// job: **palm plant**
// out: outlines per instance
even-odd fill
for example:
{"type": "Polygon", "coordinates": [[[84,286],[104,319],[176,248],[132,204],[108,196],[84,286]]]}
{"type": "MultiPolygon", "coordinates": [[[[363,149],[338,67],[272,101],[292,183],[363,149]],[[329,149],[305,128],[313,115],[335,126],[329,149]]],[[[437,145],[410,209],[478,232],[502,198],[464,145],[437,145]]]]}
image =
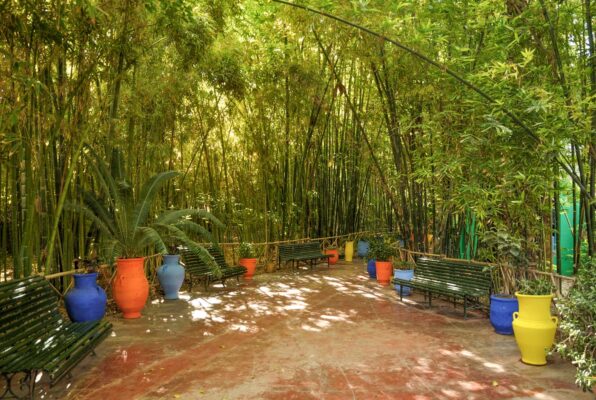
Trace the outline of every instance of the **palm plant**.
{"type": "Polygon", "coordinates": [[[190,218],[199,218],[220,227],[224,226],[217,218],[205,210],[191,209],[183,209],[167,210],[151,219],[150,213],[151,208],[162,185],[179,174],[175,170],[158,173],[145,182],[137,195],[126,177],[120,152],[114,150],[110,166],[95,153],[90,151],[91,160],[90,165],[99,188],[103,196],[99,197],[93,192],[83,191],[81,204],[70,204],[70,208],[81,213],[90,220],[99,231],[102,252],[109,260],[115,257],[128,258],[140,257],[153,250],[164,254],[168,252],[168,244],[175,243],[182,244],[197,254],[206,264],[211,266],[215,273],[219,272],[219,268],[207,250],[190,238],[189,234],[203,237],[209,241],[214,242],[210,232],[190,218]]]}

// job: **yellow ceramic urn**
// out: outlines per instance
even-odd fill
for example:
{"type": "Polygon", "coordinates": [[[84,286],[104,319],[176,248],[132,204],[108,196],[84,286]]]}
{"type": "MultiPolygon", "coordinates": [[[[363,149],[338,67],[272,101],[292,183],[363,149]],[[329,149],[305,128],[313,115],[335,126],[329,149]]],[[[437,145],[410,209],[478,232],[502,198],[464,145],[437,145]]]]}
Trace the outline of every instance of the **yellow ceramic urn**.
{"type": "Polygon", "coordinates": [[[354,242],[352,241],[346,241],[345,246],[344,257],[345,255],[345,261],[350,262],[352,262],[353,258],[354,242]]]}
{"type": "Polygon", "coordinates": [[[513,329],[516,341],[522,355],[522,362],[532,365],[546,365],[546,355],[552,346],[554,341],[558,318],[550,315],[550,307],[553,295],[524,295],[516,293],[519,304],[519,312],[513,312],[513,329]]]}

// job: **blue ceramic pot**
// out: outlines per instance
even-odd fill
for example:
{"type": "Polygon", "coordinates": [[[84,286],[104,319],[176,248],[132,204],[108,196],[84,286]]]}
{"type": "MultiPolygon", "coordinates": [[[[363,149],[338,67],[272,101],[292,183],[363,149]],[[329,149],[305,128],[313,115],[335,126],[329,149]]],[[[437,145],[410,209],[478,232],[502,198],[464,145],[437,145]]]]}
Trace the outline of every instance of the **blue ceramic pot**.
{"type": "MultiPolygon", "coordinates": [[[[394,277],[397,278],[404,280],[411,280],[414,275],[414,271],[415,270],[411,269],[409,270],[394,270],[394,277]]],[[[411,288],[407,286],[403,286],[403,296],[409,296],[411,288]]],[[[402,286],[398,284],[394,284],[395,288],[398,294],[400,293],[400,286],[402,286]]]]}
{"type": "Polygon", "coordinates": [[[363,258],[367,256],[369,249],[369,242],[363,240],[359,240],[357,244],[357,254],[359,257],[363,257],[363,258]]]}
{"type": "Polygon", "coordinates": [[[372,259],[368,261],[367,266],[367,271],[371,279],[376,279],[376,260],[372,259]]]}
{"type": "Polygon", "coordinates": [[[158,279],[165,294],[163,298],[170,300],[178,299],[178,293],[183,283],[185,275],[185,268],[179,263],[180,255],[163,255],[163,265],[158,268],[157,273],[158,279]]]}
{"type": "Polygon", "coordinates": [[[105,314],[107,298],[104,290],[96,284],[97,277],[97,273],[90,273],[88,274],[74,274],[75,286],[65,296],[65,304],[68,315],[73,322],[80,322],[101,320],[105,314]]]}
{"type": "Polygon", "coordinates": [[[496,294],[498,295],[491,295],[490,308],[490,321],[494,328],[496,333],[506,335],[512,335],[513,333],[512,323],[513,319],[513,313],[519,310],[518,300],[514,297],[506,297],[496,294]]]}

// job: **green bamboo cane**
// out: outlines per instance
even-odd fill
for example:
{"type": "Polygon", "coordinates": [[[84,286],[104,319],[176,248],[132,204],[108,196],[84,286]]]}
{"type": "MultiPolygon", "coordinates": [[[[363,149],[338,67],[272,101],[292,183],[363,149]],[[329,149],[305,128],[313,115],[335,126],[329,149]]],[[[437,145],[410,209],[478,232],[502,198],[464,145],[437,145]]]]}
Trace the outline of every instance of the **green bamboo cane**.
{"type": "Polygon", "coordinates": [[[70,167],[68,169],[67,175],[60,195],[55,214],[49,241],[47,246],[48,254],[46,261],[45,270],[46,275],[50,272],[54,251],[54,242],[57,234],[59,222],[66,199],[69,187],[73,176],[74,170],[76,166],[82,150],[84,142],[81,140],[75,152],[74,152],[70,167]]]}
{"type": "MultiPolygon", "coordinates": [[[[314,9],[310,7],[281,0],[270,0],[273,2],[297,8],[329,18],[369,34],[394,45],[399,48],[411,54],[424,62],[449,75],[470,89],[474,91],[491,104],[498,107],[517,125],[528,135],[538,143],[543,143],[540,137],[530,128],[513,112],[503,107],[493,98],[483,90],[454,71],[419,52],[393,39],[388,38],[381,34],[370,29],[326,12],[314,9]]],[[[585,186],[581,180],[573,170],[573,168],[562,160],[557,153],[554,157],[555,162],[563,169],[580,188],[582,192],[588,199],[592,200],[591,192],[585,186]]]]}

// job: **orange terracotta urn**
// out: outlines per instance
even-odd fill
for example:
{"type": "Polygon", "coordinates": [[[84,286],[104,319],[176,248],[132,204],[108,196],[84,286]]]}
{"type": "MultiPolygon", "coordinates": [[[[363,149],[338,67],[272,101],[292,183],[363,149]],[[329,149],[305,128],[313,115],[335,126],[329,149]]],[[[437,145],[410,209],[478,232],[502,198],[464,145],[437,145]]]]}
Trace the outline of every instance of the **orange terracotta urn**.
{"type": "Polygon", "coordinates": [[[383,286],[388,286],[391,279],[393,270],[391,261],[376,261],[376,273],[377,281],[383,286]]]}
{"type": "Polygon", "coordinates": [[[331,249],[326,249],[324,252],[324,254],[328,254],[332,256],[330,257],[329,258],[329,264],[332,265],[337,263],[339,259],[339,254],[338,249],[334,248],[329,248],[331,249]]]}
{"type": "Polygon", "coordinates": [[[245,267],[247,271],[244,276],[244,279],[248,280],[252,280],[256,270],[257,258],[241,258],[239,261],[239,265],[245,267]]]}
{"type": "Polygon", "coordinates": [[[133,319],[141,317],[141,311],[144,307],[148,297],[149,291],[149,285],[144,270],[144,258],[128,258],[126,259],[117,259],[117,270],[113,285],[113,297],[118,307],[122,311],[124,319],[133,319]]]}

